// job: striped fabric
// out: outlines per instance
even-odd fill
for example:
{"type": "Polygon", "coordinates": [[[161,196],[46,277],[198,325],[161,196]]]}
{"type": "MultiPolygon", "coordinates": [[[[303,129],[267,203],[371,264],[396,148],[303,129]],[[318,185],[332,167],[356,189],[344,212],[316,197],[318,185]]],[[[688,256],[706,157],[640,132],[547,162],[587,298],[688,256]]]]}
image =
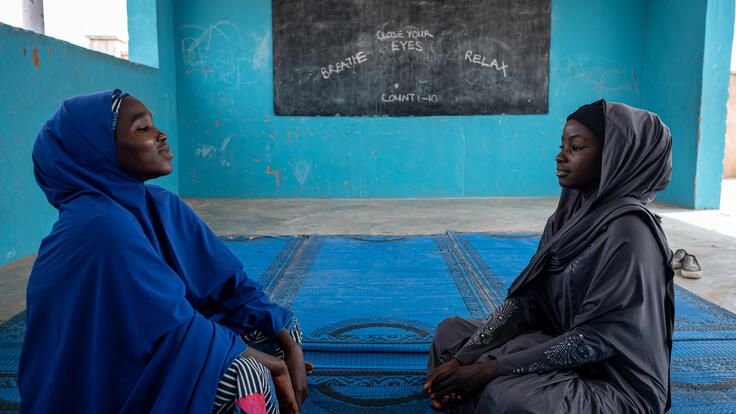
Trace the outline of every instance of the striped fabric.
{"type": "Polygon", "coordinates": [[[119,108],[123,98],[129,94],[118,89],[113,91],[112,100],[112,105],[111,109],[112,113],[112,123],[111,125],[114,132],[116,126],[118,115],[119,108]]]}
{"type": "MultiPolygon", "coordinates": [[[[278,405],[270,372],[261,364],[251,357],[237,357],[222,376],[217,388],[213,412],[217,414],[226,413],[243,412],[247,414],[278,414],[278,405]]],[[[258,350],[280,358],[284,360],[284,352],[275,341],[258,330],[250,334],[241,336],[244,342],[258,350]]],[[[294,341],[301,346],[302,340],[302,334],[297,320],[294,316],[285,328],[294,341]]]]}
{"type": "Polygon", "coordinates": [[[271,377],[267,368],[250,357],[238,357],[231,364],[218,385],[213,413],[230,413],[234,411],[236,406],[248,414],[276,414],[278,410],[278,405],[275,399],[271,377]],[[254,412],[246,411],[246,404],[254,399],[263,403],[261,408],[257,406],[250,409],[254,412]],[[244,404],[236,404],[240,402],[244,404]]]}
{"type": "MultiPolygon", "coordinates": [[[[277,357],[281,359],[285,357],[283,350],[279,347],[277,343],[260,331],[255,331],[249,334],[241,336],[244,342],[260,351],[277,357]]],[[[292,317],[285,327],[284,327],[296,343],[302,345],[302,333],[299,325],[295,317],[292,317]]]]}

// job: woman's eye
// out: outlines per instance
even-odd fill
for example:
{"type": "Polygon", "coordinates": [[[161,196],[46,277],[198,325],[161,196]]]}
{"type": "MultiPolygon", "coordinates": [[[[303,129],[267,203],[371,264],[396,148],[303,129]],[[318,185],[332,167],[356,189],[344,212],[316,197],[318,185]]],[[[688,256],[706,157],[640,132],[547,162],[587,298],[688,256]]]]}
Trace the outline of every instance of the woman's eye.
{"type": "Polygon", "coordinates": [[[562,150],[566,147],[563,145],[561,145],[559,146],[560,150],[562,150]]]}
{"type": "Polygon", "coordinates": [[[582,147],[573,145],[572,147],[571,147],[573,151],[578,151],[582,149],[582,147]]]}
{"type": "Polygon", "coordinates": [[[137,131],[145,132],[147,131],[149,127],[147,126],[143,127],[141,127],[137,128],[137,131]]]}

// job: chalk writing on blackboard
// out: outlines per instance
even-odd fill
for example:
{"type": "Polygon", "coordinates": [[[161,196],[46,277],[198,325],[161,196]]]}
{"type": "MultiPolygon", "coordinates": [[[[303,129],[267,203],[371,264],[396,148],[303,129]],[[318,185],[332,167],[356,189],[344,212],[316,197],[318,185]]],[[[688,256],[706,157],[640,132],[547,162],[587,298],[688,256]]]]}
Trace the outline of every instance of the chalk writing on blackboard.
{"type": "Polygon", "coordinates": [[[548,112],[549,80],[550,0],[272,0],[274,107],[275,115],[300,116],[363,116],[378,115],[401,116],[523,114],[539,114],[548,112]]]}
{"type": "Polygon", "coordinates": [[[439,96],[432,94],[424,95],[416,93],[394,93],[390,94],[382,93],[381,96],[381,101],[385,103],[392,103],[396,102],[400,103],[409,102],[424,102],[435,103],[439,102],[439,96]]]}
{"type": "Polygon", "coordinates": [[[329,79],[333,73],[339,73],[347,69],[353,68],[356,65],[363,63],[367,61],[367,56],[365,52],[360,51],[340,61],[333,65],[332,64],[322,67],[320,71],[324,79],[329,79]]]}
{"type": "Polygon", "coordinates": [[[485,56],[475,53],[471,50],[467,50],[465,54],[464,60],[474,64],[477,64],[484,67],[493,68],[499,71],[502,71],[505,79],[507,76],[506,70],[509,66],[505,64],[502,59],[500,67],[496,58],[492,59],[489,64],[486,60],[490,60],[485,56]]]}
{"type": "Polygon", "coordinates": [[[376,32],[376,38],[380,41],[386,41],[389,46],[391,52],[413,51],[420,52],[424,52],[424,47],[421,41],[416,39],[434,38],[430,30],[424,29],[419,30],[409,29],[404,30],[388,31],[380,30],[376,32]]]}
{"type": "Polygon", "coordinates": [[[405,32],[401,30],[395,31],[383,31],[381,30],[377,31],[376,38],[381,41],[386,40],[407,38],[411,39],[426,38],[432,38],[434,37],[429,30],[419,30],[409,29],[405,32]],[[406,36],[403,34],[406,33],[406,36]]]}

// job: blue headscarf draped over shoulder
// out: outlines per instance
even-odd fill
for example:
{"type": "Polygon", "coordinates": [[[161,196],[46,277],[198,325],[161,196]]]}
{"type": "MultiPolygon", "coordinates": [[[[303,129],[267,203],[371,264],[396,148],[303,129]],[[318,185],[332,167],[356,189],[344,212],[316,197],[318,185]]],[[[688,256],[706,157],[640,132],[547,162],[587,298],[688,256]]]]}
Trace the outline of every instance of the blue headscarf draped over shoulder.
{"type": "Polygon", "coordinates": [[[121,169],[114,141],[113,95],[122,95],[116,90],[68,98],[42,127],[33,149],[34,176],[49,201],[60,213],[51,233],[43,240],[29,280],[27,292],[27,329],[20,363],[19,382],[23,412],[40,412],[60,409],[71,412],[211,412],[218,381],[232,360],[247,347],[237,335],[258,329],[274,337],[287,323],[293,314],[268,300],[257,283],[246,277],[239,261],[179,197],[160,187],[141,182],[121,169]]]}

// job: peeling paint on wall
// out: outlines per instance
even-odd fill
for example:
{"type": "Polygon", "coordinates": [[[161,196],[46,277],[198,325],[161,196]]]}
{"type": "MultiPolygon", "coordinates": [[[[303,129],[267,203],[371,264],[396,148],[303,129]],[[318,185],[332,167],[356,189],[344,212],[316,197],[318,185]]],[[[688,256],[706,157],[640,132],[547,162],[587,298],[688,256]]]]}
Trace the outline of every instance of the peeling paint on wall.
{"type": "Polygon", "coordinates": [[[221,152],[225,151],[225,150],[230,142],[231,139],[236,136],[236,133],[234,133],[224,139],[221,144],[219,151],[221,152]]]}
{"type": "Polygon", "coordinates": [[[215,153],[216,151],[217,153],[217,149],[215,146],[211,145],[207,144],[209,145],[204,145],[199,147],[195,149],[195,154],[204,158],[212,158],[215,153]]]}
{"type": "Polygon", "coordinates": [[[40,61],[37,47],[34,47],[32,54],[34,68],[38,69],[40,68],[40,61]]]}
{"type": "Polygon", "coordinates": [[[277,170],[272,170],[270,165],[269,164],[266,173],[267,174],[275,174],[276,176],[276,185],[279,186],[280,186],[280,172],[277,168],[277,170]]]}
{"type": "Polygon", "coordinates": [[[255,52],[252,59],[252,66],[253,70],[259,70],[264,69],[270,60],[271,53],[270,42],[270,33],[266,32],[261,37],[254,33],[255,41],[255,52]]]}
{"type": "Polygon", "coordinates": [[[303,186],[307,180],[311,171],[311,166],[309,161],[305,160],[297,161],[294,167],[294,175],[296,179],[300,186],[303,186]]]}
{"type": "MultiPolygon", "coordinates": [[[[233,133],[228,136],[224,138],[219,147],[211,144],[207,144],[198,146],[195,150],[195,155],[204,158],[212,158],[218,153],[224,153],[232,139],[236,136],[236,133],[233,133]]],[[[220,163],[221,166],[230,166],[229,162],[225,160],[221,160],[220,163]]],[[[209,134],[209,131],[206,132],[209,134]]]]}

